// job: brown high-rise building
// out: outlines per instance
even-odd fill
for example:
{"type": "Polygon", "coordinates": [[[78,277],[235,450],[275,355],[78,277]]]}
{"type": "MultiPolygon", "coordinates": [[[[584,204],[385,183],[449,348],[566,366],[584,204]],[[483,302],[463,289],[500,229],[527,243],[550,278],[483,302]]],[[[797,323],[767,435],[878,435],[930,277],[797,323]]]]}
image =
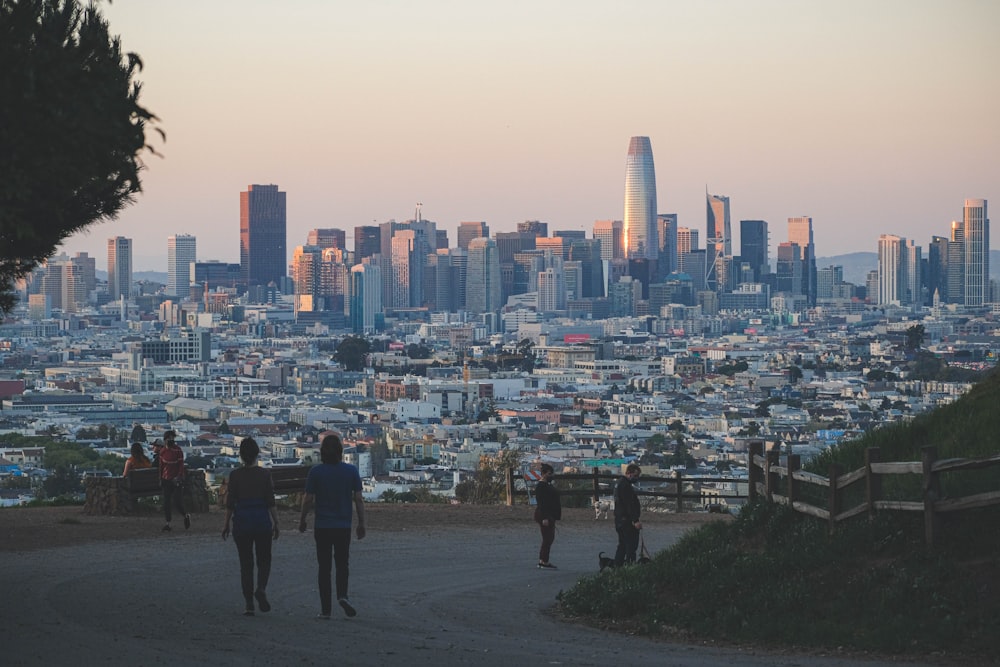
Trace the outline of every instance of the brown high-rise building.
{"type": "Polygon", "coordinates": [[[265,286],[272,282],[278,283],[286,274],[287,253],[286,244],[286,193],[279,190],[277,185],[249,185],[247,191],[240,193],[240,251],[241,279],[246,287],[260,285],[265,286]]]}

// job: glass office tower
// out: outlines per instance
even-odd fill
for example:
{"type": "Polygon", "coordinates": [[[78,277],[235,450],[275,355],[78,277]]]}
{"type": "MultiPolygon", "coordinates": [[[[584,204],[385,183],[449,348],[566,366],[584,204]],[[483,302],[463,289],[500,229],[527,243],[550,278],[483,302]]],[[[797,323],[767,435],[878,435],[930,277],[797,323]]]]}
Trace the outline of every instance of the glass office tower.
{"type": "Polygon", "coordinates": [[[630,140],[626,161],[625,202],[623,224],[627,258],[658,259],[657,203],[654,161],[649,138],[644,136],[633,136],[630,140]]]}

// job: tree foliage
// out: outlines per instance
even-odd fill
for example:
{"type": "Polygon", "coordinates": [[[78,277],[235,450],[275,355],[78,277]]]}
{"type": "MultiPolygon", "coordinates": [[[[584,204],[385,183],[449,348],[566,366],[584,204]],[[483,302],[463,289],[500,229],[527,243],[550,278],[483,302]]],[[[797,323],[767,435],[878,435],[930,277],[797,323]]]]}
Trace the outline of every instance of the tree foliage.
{"type": "Polygon", "coordinates": [[[365,367],[366,357],[371,351],[371,344],[366,338],[359,336],[349,336],[342,340],[338,345],[334,354],[334,360],[336,361],[348,371],[360,371],[365,367]]]}
{"type": "Polygon", "coordinates": [[[506,472],[511,469],[518,470],[520,465],[520,455],[519,451],[503,449],[494,455],[481,455],[479,466],[473,478],[459,483],[456,489],[456,498],[461,502],[476,504],[498,504],[506,500],[506,472]]]}
{"type": "Polygon", "coordinates": [[[82,6],[79,0],[0,0],[0,314],[14,306],[13,282],[46,260],[66,238],[98,221],[113,219],[140,191],[141,154],[147,147],[145,130],[158,120],[139,103],[141,85],[135,78],[142,66],[138,55],[123,52],[119,38],[110,36],[108,23],[95,5],[82,6]]]}

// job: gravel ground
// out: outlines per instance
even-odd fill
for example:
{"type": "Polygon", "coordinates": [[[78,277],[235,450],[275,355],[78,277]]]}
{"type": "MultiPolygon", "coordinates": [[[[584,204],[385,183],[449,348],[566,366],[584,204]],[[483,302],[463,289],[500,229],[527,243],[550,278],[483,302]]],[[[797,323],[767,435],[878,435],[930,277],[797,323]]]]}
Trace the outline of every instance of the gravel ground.
{"type": "MultiPolygon", "coordinates": [[[[561,621],[551,613],[558,592],[596,570],[597,551],[612,551],[616,540],[611,521],[594,519],[590,510],[568,510],[559,527],[551,558],[559,571],[537,571],[538,532],[527,507],[369,505],[369,536],[352,544],[351,595],[359,616],[319,621],[314,548],[311,532],[297,533],[295,511],[281,512],[283,532],[275,547],[269,594],[273,611],[244,618],[235,546],[220,539],[222,512],[195,515],[189,532],[177,521],[172,533],[161,533],[161,519],[152,513],[135,517],[91,517],[77,507],[0,509],[0,625],[3,629],[3,663],[13,665],[111,664],[316,665],[476,665],[547,664],[608,666],[617,664],[719,667],[724,665],[845,667],[849,665],[919,665],[923,663],[834,655],[777,654],[749,648],[674,644],[608,632],[561,621]]],[[[649,515],[644,518],[647,545],[654,551],[675,542],[686,530],[707,520],[727,520],[719,515],[649,515]]]]}

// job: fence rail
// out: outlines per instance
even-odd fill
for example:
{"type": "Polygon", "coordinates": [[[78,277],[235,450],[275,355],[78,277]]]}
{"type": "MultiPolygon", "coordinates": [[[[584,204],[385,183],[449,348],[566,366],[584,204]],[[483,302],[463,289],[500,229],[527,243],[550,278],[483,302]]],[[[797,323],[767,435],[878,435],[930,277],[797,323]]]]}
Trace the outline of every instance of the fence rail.
{"type": "Polygon", "coordinates": [[[923,447],[921,462],[881,462],[879,448],[866,449],[865,466],[844,474],[836,464],[830,466],[828,477],[800,470],[801,461],[799,455],[789,455],[785,466],[779,465],[779,452],[774,450],[764,453],[764,441],[752,441],[748,458],[750,475],[749,496],[751,500],[761,497],[790,506],[796,511],[828,521],[831,532],[838,523],[863,514],[872,517],[878,510],[924,512],[925,543],[931,547],[940,538],[941,514],[996,505],[1000,505],[1000,489],[953,498],[942,498],[940,477],[942,473],[985,469],[1000,465],[1000,455],[977,459],[938,459],[935,446],[923,447]],[[893,475],[918,475],[922,477],[921,498],[917,500],[883,498],[883,478],[893,475]],[[827,505],[823,507],[807,502],[802,489],[805,484],[827,488],[827,505]],[[852,507],[844,508],[846,492],[857,484],[864,484],[864,499],[852,507]]]}
{"type": "MultiPolygon", "coordinates": [[[[685,501],[698,504],[714,499],[747,499],[749,495],[737,492],[733,493],[724,493],[713,489],[710,494],[700,490],[692,490],[688,487],[698,487],[702,483],[718,483],[747,484],[747,479],[721,476],[715,477],[695,477],[685,476],[683,471],[675,471],[673,477],[644,477],[643,482],[655,481],[674,487],[666,490],[651,490],[640,487],[635,490],[639,497],[672,499],[677,512],[683,512],[685,501]]],[[[591,496],[593,501],[598,501],[602,495],[611,494],[620,474],[600,473],[596,467],[592,473],[570,473],[553,475],[555,480],[577,481],[581,480],[590,481],[589,488],[560,488],[560,494],[566,496],[591,496]]],[[[522,495],[527,497],[531,494],[527,482],[523,490],[518,488],[515,482],[520,476],[512,469],[507,469],[506,474],[506,498],[508,506],[513,505],[517,496],[522,495]]]]}

